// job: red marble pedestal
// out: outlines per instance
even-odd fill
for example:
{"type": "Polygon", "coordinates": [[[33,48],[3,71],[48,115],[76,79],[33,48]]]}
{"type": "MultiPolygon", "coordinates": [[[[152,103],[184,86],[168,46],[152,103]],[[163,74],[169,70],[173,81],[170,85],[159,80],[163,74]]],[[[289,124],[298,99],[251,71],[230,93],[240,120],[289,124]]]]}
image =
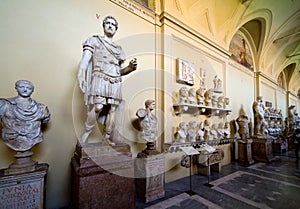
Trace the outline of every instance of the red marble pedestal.
{"type": "Polygon", "coordinates": [[[72,165],[72,204],[72,208],[85,209],[90,209],[94,208],[101,209],[105,209],[109,208],[114,209],[130,209],[135,208],[135,189],[134,180],[133,161],[132,159],[129,145],[125,144],[123,145],[109,146],[98,143],[93,143],[93,144],[77,145],[75,153],[71,163],[72,165]]]}

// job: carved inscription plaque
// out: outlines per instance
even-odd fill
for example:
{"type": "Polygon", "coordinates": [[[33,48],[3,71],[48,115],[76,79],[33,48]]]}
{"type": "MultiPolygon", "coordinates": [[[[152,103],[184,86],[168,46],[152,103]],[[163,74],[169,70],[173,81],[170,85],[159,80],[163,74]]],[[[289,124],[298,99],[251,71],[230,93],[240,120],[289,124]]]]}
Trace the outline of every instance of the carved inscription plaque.
{"type": "Polygon", "coordinates": [[[12,176],[2,176],[0,179],[0,209],[38,209],[43,208],[44,184],[44,179],[46,172],[33,172],[32,173],[28,173],[12,176]]]}
{"type": "Polygon", "coordinates": [[[146,203],[152,201],[156,200],[165,196],[164,185],[164,160],[165,158],[163,154],[159,154],[155,155],[148,155],[147,158],[137,158],[135,162],[136,188],[138,196],[146,202],[146,203]]]}
{"type": "Polygon", "coordinates": [[[18,184],[3,188],[0,188],[0,208],[21,208],[41,208],[41,186],[40,182],[29,182],[22,184],[18,184]]]}

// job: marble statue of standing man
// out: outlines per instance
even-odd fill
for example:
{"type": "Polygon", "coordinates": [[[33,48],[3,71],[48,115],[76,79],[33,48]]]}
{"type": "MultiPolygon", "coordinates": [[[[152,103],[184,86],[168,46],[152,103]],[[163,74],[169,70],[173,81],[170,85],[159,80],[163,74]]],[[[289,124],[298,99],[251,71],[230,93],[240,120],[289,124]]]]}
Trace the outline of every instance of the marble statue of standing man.
{"type": "Polygon", "coordinates": [[[254,117],[254,127],[255,125],[254,134],[257,135],[264,135],[265,133],[265,129],[267,125],[265,120],[264,117],[265,112],[265,108],[263,104],[263,98],[262,96],[258,96],[256,101],[254,101],[252,106],[254,117]]]}
{"type": "Polygon", "coordinates": [[[114,126],[116,111],[122,100],[121,88],[122,76],[127,74],[137,69],[137,62],[135,58],[129,62],[128,66],[124,67],[125,55],[121,47],[113,42],[113,38],[118,28],[118,23],[115,18],[111,16],[104,17],[103,24],[104,36],[96,35],[88,38],[83,44],[83,55],[79,65],[78,78],[79,85],[81,90],[84,94],[84,100],[87,107],[87,118],[85,124],[85,131],[80,140],[82,144],[86,143],[89,136],[92,130],[95,125],[96,121],[105,125],[104,134],[104,142],[110,145],[115,145],[114,139],[111,136],[114,126]]]}

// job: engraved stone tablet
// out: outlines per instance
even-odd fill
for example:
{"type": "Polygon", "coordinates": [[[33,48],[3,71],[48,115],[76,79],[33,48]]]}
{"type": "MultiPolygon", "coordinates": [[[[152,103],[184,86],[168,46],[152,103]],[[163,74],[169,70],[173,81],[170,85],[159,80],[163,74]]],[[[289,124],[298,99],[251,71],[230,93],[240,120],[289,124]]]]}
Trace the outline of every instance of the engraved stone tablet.
{"type": "Polygon", "coordinates": [[[36,171],[15,175],[10,175],[4,176],[4,169],[0,170],[0,209],[7,209],[5,208],[14,209],[40,209],[44,208],[44,189],[45,177],[47,173],[48,168],[48,164],[37,164],[36,171]]]}
{"type": "Polygon", "coordinates": [[[149,155],[145,157],[145,155],[138,155],[135,162],[135,177],[137,194],[141,199],[147,203],[161,198],[165,196],[164,183],[164,162],[165,158],[163,154],[158,154],[154,155],[149,155]]]}

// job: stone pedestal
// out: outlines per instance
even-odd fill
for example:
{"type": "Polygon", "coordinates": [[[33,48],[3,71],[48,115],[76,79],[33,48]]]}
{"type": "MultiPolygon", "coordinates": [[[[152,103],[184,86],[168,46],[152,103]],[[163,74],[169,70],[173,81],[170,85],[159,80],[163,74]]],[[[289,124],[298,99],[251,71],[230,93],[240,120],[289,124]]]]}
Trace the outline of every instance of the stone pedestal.
{"type": "Polygon", "coordinates": [[[254,160],[260,162],[264,162],[268,163],[274,160],[274,158],[272,152],[272,143],[273,139],[269,136],[265,135],[267,136],[254,136],[252,137],[253,141],[252,146],[252,152],[254,160]]]}
{"type": "Polygon", "coordinates": [[[251,148],[253,140],[251,139],[245,139],[243,140],[239,140],[238,143],[238,153],[239,159],[238,157],[239,164],[244,166],[248,166],[254,163],[254,160],[252,158],[252,150],[251,148]]]}
{"type": "Polygon", "coordinates": [[[23,152],[16,152],[16,154],[14,156],[16,160],[16,161],[9,165],[9,166],[4,172],[5,175],[17,174],[19,173],[30,172],[35,171],[37,163],[31,159],[31,157],[33,154],[34,153],[30,151],[27,151],[23,152]]]}
{"type": "Polygon", "coordinates": [[[28,209],[26,208],[35,209],[40,209],[45,208],[45,181],[48,170],[49,164],[36,164],[34,171],[21,173],[12,175],[5,175],[7,169],[0,169],[0,208],[3,209],[9,208],[10,209],[28,209]]]}
{"type": "Polygon", "coordinates": [[[288,150],[288,143],[279,138],[276,138],[273,142],[272,147],[272,151],[275,153],[280,153],[287,152],[288,150]]]}
{"type": "Polygon", "coordinates": [[[137,194],[141,199],[147,203],[156,200],[165,196],[164,185],[164,160],[165,158],[163,154],[158,154],[158,152],[151,151],[150,153],[157,153],[155,154],[149,155],[148,152],[144,151],[141,153],[139,153],[135,161],[135,179],[137,194]]]}
{"type": "Polygon", "coordinates": [[[200,152],[200,155],[197,156],[197,173],[201,174],[202,175],[210,176],[211,174],[211,170],[215,171],[219,173],[221,172],[222,165],[221,164],[222,160],[224,157],[224,151],[220,149],[216,149],[213,153],[209,153],[205,151],[204,152],[200,152]]]}
{"type": "Polygon", "coordinates": [[[85,209],[95,208],[100,209],[114,208],[115,209],[128,209],[135,208],[135,192],[133,164],[129,145],[126,144],[113,146],[109,146],[99,143],[90,143],[82,146],[78,145],[77,144],[75,153],[71,163],[72,165],[72,190],[73,194],[72,199],[72,208],[85,209]]]}

